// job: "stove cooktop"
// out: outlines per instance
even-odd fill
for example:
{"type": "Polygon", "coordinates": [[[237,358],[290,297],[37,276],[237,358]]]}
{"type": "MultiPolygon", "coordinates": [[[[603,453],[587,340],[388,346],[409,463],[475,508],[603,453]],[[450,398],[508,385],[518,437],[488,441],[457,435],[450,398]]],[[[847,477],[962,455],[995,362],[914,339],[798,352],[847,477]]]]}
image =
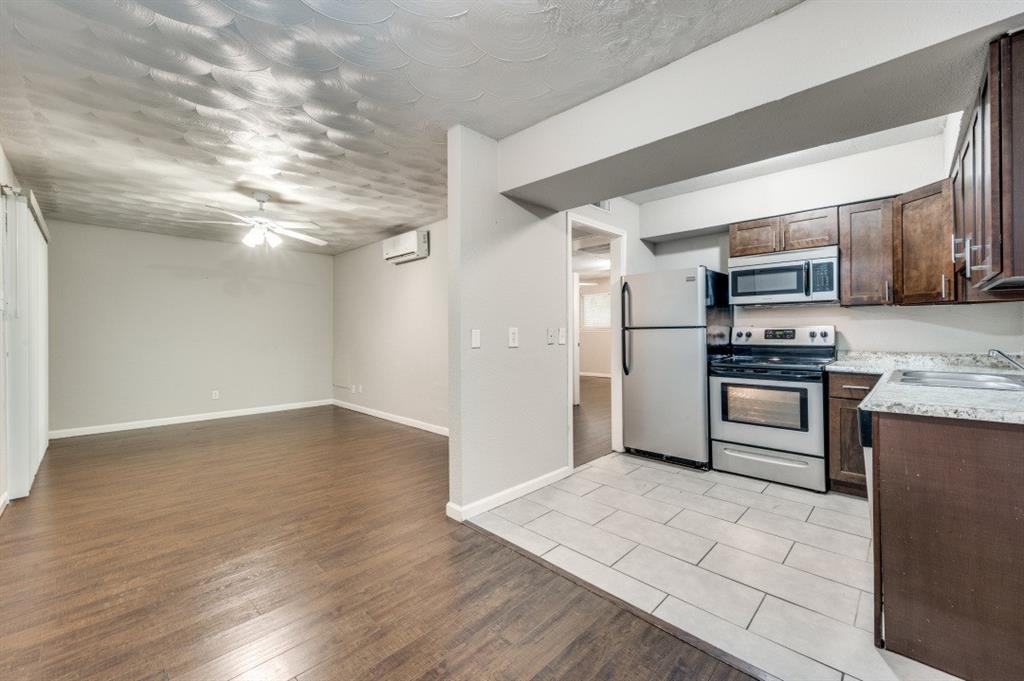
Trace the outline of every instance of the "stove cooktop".
{"type": "Polygon", "coordinates": [[[715,367],[727,368],[731,367],[742,368],[802,369],[807,370],[821,370],[835,359],[831,357],[788,355],[766,355],[762,356],[740,355],[733,355],[715,359],[710,364],[715,367]]]}

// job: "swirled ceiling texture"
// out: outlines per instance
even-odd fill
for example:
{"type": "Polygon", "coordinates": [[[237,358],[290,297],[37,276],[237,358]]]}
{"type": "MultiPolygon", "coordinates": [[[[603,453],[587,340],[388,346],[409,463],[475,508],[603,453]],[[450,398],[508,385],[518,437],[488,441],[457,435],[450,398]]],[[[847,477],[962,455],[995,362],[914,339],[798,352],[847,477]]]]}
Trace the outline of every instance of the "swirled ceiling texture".
{"type": "MultiPolygon", "coordinates": [[[[329,252],[339,252],[445,216],[445,130],[460,122],[498,139],[639,76],[796,4],[795,0],[0,0],[0,139],[20,180],[36,192],[48,218],[204,238],[236,241],[244,232],[235,227],[201,222],[225,219],[205,203],[236,211],[253,209],[252,191],[269,191],[275,217],[318,222],[329,252]]],[[[291,241],[289,247],[316,248],[291,241]]]]}

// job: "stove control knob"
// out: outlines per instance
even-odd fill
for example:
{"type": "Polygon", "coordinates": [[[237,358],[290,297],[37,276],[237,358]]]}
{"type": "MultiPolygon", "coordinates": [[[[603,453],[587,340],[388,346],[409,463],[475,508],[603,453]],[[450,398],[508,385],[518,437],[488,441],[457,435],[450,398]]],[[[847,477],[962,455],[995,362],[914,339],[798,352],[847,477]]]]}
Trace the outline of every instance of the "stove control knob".
{"type": "MultiPolygon", "coordinates": [[[[813,330],[812,329],[809,333],[809,337],[812,339],[816,338],[817,336],[817,332],[813,330]]],[[[824,333],[823,336],[824,338],[824,333]]]]}
{"type": "Polygon", "coordinates": [[[749,339],[752,335],[750,331],[748,331],[744,333],[745,337],[749,339]]]}
{"type": "Polygon", "coordinates": [[[736,338],[738,339],[743,337],[743,332],[737,331],[736,334],[736,338]]]}
{"type": "Polygon", "coordinates": [[[828,337],[829,334],[828,331],[823,330],[821,333],[821,336],[823,339],[828,337]]]}

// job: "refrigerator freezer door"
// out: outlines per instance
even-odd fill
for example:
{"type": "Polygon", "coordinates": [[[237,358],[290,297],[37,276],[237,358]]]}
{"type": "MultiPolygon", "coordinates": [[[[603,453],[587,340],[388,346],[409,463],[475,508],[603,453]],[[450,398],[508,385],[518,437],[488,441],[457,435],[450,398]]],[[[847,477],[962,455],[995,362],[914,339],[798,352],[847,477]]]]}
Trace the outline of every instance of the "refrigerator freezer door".
{"type": "Polygon", "coordinates": [[[706,325],[706,268],[701,268],[630,275],[623,278],[623,305],[625,314],[623,324],[627,327],[689,327],[706,325]]]}
{"type": "Polygon", "coordinates": [[[630,370],[623,378],[623,423],[624,445],[629,448],[705,463],[708,459],[707,384],[705,376],[706,356],[706,330],[699,328],[685,329],[639,329],[626,332],[626,363],[630,370]]]}

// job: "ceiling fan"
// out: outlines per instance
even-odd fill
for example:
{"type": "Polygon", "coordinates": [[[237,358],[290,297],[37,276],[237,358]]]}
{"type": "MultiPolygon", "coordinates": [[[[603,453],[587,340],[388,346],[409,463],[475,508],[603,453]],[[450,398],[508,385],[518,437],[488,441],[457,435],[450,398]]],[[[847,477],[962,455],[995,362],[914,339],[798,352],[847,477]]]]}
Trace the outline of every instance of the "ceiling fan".
{"type": "Polygon", "coordinates": [[[241,241],[246,245],[253,248],[263,245],[274,248],[283,243],[282,236],[292,238],[319,246],[327,246],[327,241],[299,232],[294,230],[302,229],[313,230],[320,228],[313,223],[297,224],[288,221],[289,228],[274,220],[265,212],[264,205],[269,199],[269,195],[263,192],[254,192],[253,197],[259,205],[259,210],[249,215],[238,214],[213,205],[206,206],[236,218],[235,221],[190,220],[186,222],[200,222],[206,224],[225,224],[245,226],[250,228],[241,241]]]}

